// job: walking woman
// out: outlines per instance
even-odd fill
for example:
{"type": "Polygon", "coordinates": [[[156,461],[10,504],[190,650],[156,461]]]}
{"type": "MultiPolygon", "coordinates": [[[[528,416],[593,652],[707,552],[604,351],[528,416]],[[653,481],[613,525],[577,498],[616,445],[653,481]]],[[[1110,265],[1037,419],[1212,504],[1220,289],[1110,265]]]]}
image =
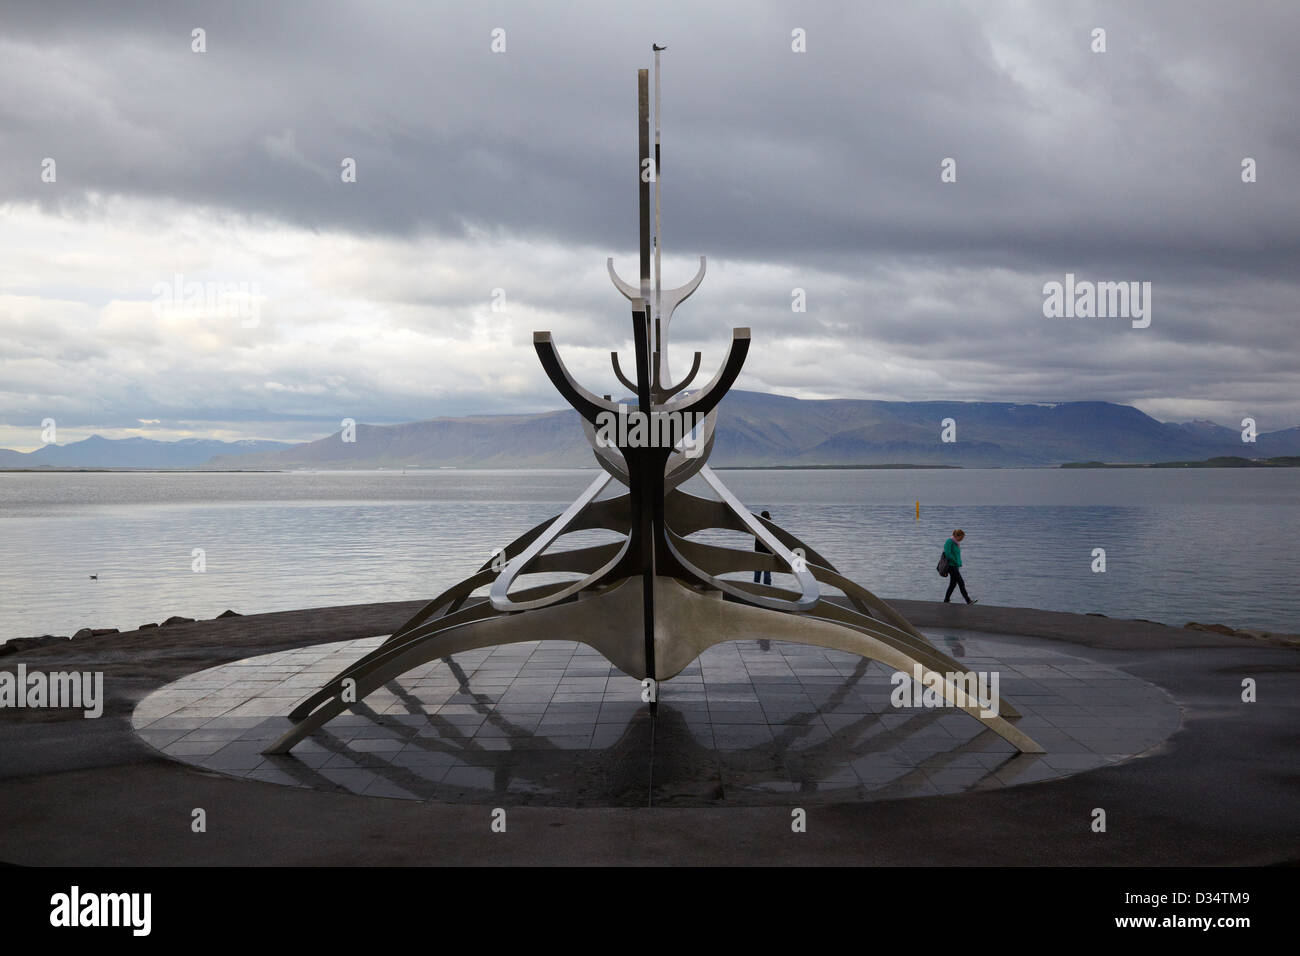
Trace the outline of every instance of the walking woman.
{"type": "Polygon", "coordinates": [[[943,552],[947,559],[950,582],[944,600],[948,604],[955,588],[960,588],[961,593],[967,604],[975,604],[977,599],[973,599],[968,595],[964,580],[960,572],[962,561],[960,545],[965,536],[964,530],[956,529],[943,546],[943,552]]]}

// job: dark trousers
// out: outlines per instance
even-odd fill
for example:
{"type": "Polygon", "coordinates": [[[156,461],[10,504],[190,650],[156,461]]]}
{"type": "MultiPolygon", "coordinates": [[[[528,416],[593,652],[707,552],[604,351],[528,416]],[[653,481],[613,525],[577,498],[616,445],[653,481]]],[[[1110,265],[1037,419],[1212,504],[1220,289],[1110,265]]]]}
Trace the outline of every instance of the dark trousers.
{"type": "Polygon", "coordinates": [[[963,579],[958,569],[953,567],[949,569],[950,582],[945,597],[945,602],[949,601],[954,589],[959,587],[963,598],[969,603],[970,599],[963,579]]]}
{"type": "Polygon", "coordinates": [[[762,579],[761,582],[766,585],[771,585],[771,571],[761,571],[756,570],[754,573],[754,583],[760,583],[760,575],[762,579]]]}

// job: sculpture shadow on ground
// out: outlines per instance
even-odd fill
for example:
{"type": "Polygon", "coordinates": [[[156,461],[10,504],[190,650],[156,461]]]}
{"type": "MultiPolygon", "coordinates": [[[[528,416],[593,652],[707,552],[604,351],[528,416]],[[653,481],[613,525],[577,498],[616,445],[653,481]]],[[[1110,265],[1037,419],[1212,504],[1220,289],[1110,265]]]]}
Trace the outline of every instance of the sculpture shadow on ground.
{"type": "MultiPolygon", "coordinates": [[[[851,673],[819,686],[817,707],[768,708],[767,733],[748,743],[758,724],[714,724],[697,702],[663,699],[652,722],[647,710],[629,701],[625,719],[598,725],[609,745],[569,746],[577,738],[536,731],[537,715],[513,716],[498,709],[499,694],[475,692],[472,680],[455,660],[444,661],[458,683],[455,700],[473,710],[479,719],[467,714],[442,715],[398,680],[384,687],[405,712],[380,714],[364,701],[352,707],[341,728],[316,732],[305,754],[273,757],[268,762],[302,787],[336,789],[441,802],[502,805],[627,806],[782,805],[793,795],[810,804],[937,794],[933,775],[957,763],[966,776],[960,789],[1006,786],[1007,773],[1037,764],[1037,757],[1010,753],[987,733],[960,741],[936,725],[954,714],[949,710],[897,711],[888,704],[888,675],[873,672],[869,660],[858,660],[851,673]],[[842,725],[828,732],[822,716],[840,714],[842,725]],[[377,741],[388,742],[383,750],[368,749],[377,741]]],[[[281,732],[279,719],[249,731],[244,739],[267,739],[281,732]]]]}

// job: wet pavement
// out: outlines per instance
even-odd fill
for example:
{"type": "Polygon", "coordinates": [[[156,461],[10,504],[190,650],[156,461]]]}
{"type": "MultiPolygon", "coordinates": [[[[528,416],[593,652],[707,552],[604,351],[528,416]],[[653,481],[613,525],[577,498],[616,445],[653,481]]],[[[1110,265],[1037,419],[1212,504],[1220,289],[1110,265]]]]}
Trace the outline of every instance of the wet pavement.
{"type": "MultiPolygon", "coordinates": [[[[1061,668],[1032,652],[1047,651],[1160,688],[1182,711],[1179,730],[1139,756],[1064,776],[891,800],[875,789],[859,800],[790,794],[776,805],[736,805],[715,732],[712,751],[657,747],[603,765],[615,777],[590,780],[587,798],[564,779],[551,780],[553,804],[510,805],[508,829],[497,825],[504,804],[464,786],[459,802],[386,798],[272,783],[210,770],[163,754],[132,728],[132,714],[150,695],[192,674],[246,659],[389,634],[423,606],[417,601],[307,609],[187,623],[28,648],[0,662],[0,669],[103,672],[104,716],[87,721],[80,710],[0,708],[0,862],[44,866],[323,866],[468,864],[687,865],[715,864],[929,866],[1257,866],[1300,862],[1300,801],[1295,800],[1300,762],[1300,658],[1295,647],[1138,621],[982,604],[975,607],[897,600],[894,607],[968,665],[985,651],[1010,668],[1014,652],[1027,651],[999,688],[1024,712],[1051,725],[1033,733],[1051,752],[1037,760],[1047,767],[1068,761],[1069,704],[1035,703],[1032,685],[1061,668]],[[663,784],[672,778],[668,754],[695,754],[714,761],[723,798],[686,794],[688,805],[674,804],[663,784]],[[197,834],[191,824],[198,808],[206,813],[207,831],[197,834]],[[807,828],[795,833],[791,818],[802,808],[807,828]],[[1094,828],[1098,808],[1108,815],[1104,833],[1094,828]]],[[[980,734],[973,753],[1012,755],[1000,738],[980,734]]],[[[1075,712],[1075,720],[1095,729],[1124,714],[1075,712]]],[[[857,662],[837,661],[830,679],[843,684],[857,662]]],[[[829,733],[834,711],[811,693],[829,733]]],[[[246,714],[251,728],[285,711],[246,714]]],[[[202,725],[177,726],[181,734],[159,745],[177,743],[202,725]]],[[[439,736],[437,745],[452,752],[466,742],[439,736]]],[[[1123,707],[1093,695],[1088,708],[1123,707]]],[[[932,770],[921,754],[906,772],[932,770]]],[[[531,769],[513,778],[549,784],[531,769]]],[[[224,718],[239,703],[196,718],[224,718]]],[[[666,715],[674,693],[670,682],[659,715],[666,715]]],[[[1060,687],[1077,696],[1087,689],[1064,681],[1060,687]]],[[[737,645],[742,660],[761,645],[737,645]]],[[[547,759],[584,753],[555,748],[547,759]]],[[[260,758],[260,746],[249,740],[243,749],[260,758]]],[[[428,728],[428,715],[406,712],[428,728]]],[[[891,717],[930,716],[921,710],[891,717]]]]}
{"type": "Polygon", "coordinates": [[[161,687],[140,701],[131,720],[138,736],[172,760],[235,777],[301,788],[441,803],[575,807],[707,807],[847,803],[998,789],[1055,779],[1118,764],[1157,747],[1180,727],[1180,707],[1164,690],[1139,677],[1023,636],[931,628],[930,641],[968,670],[998,676],[998,689],[1023,715],[1015,724],[1046,747],[1044,755],[1024,755],[970,716],[952,708],[894,705],[893,670],[844,652],[758,640],[714,646],[677,677],[660,685],[658,709],[652,718],[638,682],[612,667],[599,653],[575,642],[531,642],[464,653],[411,670],[327,724],[285,756],[263,756],[261,751],[291,726],[285,715],[300,700],[384,639],[379,637],[314,645],[250,657],[202,670],[161,687]]]}

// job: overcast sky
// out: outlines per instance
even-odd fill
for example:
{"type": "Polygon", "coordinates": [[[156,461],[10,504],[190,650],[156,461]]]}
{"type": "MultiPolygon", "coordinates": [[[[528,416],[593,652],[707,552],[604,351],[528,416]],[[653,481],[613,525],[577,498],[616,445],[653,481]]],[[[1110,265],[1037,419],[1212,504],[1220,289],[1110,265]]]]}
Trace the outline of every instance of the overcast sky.
{"type": "Polygon", "coordinates": [[[1133,404],[1163,420],[1257,421],[1263,431],[1300,424],[1300,126],[1300,5],[1293,3],[500,3],[79,3],[1,1],[0,14],[0,447],[38,448],[42,419],[56,419],[61,444],[90,434],[311,440],[337,429],[342,418],[378,423],[561,406],[532,351],[532,330],[551,329],[571,370],[594,391],[617,391],[607,353],[631,348],[629,307],[604,274],[609,254],[629,279],[636,273],[636,69],[652,65],[651,41],[669,44],[662,63],[665,285],[685,283],[704,253],[709,273],[671,327],[675,369],[697,348],[710,377],[735,326],[750,325],[755,340],[738,387],[804,397],[1026,401],[1106,400],[1133,404]],[[1152,320],[1045,318],[1044,282],[1078,280],[1152,282],[1152,320]],[[169,306],[158,293],[180,281],[245,284],[258,295],[248,312],[169,306]],[[957,182],[941,183],[940,162],[955,159],[957,182]],[[1255,159],[1258,182],[1242,182],[1243,158],[1255,159]],[[807,312],[791,311],[792,289],[805,289],[807,312]],[[356,160],[356,183],[342,182],[343,159],[356,160]],[[192,52],[194,28],[205,30],[206,53],[192,52]],[[1106,52],[1093,52],[1093,29],[1105,29],[1106,52]],[[504,29],[505,52],[491,51],[493,29],[504,29]],[[792,51],[793,30],[806,32],[806,52],[792,51]]]}

